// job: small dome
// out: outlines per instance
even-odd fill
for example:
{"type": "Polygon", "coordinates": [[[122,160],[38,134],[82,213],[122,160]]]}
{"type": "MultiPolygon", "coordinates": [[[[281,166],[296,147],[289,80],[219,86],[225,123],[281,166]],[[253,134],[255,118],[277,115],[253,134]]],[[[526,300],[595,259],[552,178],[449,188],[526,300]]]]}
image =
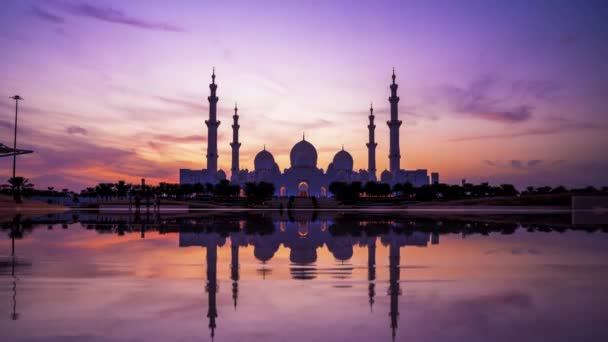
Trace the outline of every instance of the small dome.
{"type": "Polygon", "coordinates": [[[273,155],[265,149],[261,151],[255,156],[254,163],[254,167],[256,171],[263,170],[271,170],[273,169],[275,165],[275,161],[273,155]]]}
{"type": "Polygon", "coordinates": [[[290,153],[291,167],[316,168],[317,163],[317,152],[314,146],[306,140],[303,140],[294,145],[290,153]]]}
{"type": "Polygon", "coordinates": [[[216,177],[218,181],[225,180],[226,178],[226,173],[222,170],[221,169],[217,172],[216,177]]]}
{"type": "Polygon", "coordinates": [[[392,182],[393,178],[393,176],[391,172],[387,170],[384,170],[381,174],[381,181],[385,183],[389,183],[392,182]]]}
{"type": "Polygon", "coordinates": [[[348,152],[343,149],[343,150],[340,151],[336,153],[333,159],[333,166],[335,170],[343,170],[352,171],[354,162],[352,156],[348,152]]]}

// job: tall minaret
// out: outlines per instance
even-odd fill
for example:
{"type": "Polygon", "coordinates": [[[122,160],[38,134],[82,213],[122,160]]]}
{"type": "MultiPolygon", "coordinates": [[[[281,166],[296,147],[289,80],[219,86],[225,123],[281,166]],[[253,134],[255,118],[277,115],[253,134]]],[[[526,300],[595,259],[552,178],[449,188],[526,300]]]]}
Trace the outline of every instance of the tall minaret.
{"type": "Polygon", "coordinates": [[[368,148],[368,165],[369,181],[376,181],[376,162],[375,151],[377,144],[375,141],[375,128],[374,119],[375,117],[373,113],[373,106],[374,105],[370,104],[370,108],[369,123],[368,127],[369,131],[369,142],[366,144],[368,148]]]}
{"type": "Polygon", "coordinates": [[[231,181],[235,182],[238,180],[239,164],[239,149],[241,145],[238,138],[238,133],[240,126],[238,123],[239,116],[238,115],[238,109],[236,103],[235,104],[233,119],[233,123],[232,127],[233,131],[233,141],[229,144],[232,148],[232,154],[231,177],[231,181]]]}
{"type": "Polygon", "coordinates": [[[220,123],[217,119],[217,103],[219,99],[216,95],[217,86],[215,83],[215,76],[214,69],[213,67],[212,82],[209,86],[210,90],[210,96],[208,97],[209,105],[209,120],[204,121],[208,128],[208,133],[207,162],[207,170],[213,174],[217,173],[218,167],[217,162],[218,158],[217,145],[217,130],[220,123]]]}
{"type": "Polygon", "coordinates": [[[397,95],[397,91],[398,85],[395,83],[396,75],[393,67],[392,82],[390,86],[391,92],[391,97],[389,97],[391,117],[387,124],[390,130],[390,139],[389,162],[389,169],[394,176],[400,169],[400,158],[399,133],[399,129],[402,123],[398,118],[398,106],[399,98],[397,95]]]}

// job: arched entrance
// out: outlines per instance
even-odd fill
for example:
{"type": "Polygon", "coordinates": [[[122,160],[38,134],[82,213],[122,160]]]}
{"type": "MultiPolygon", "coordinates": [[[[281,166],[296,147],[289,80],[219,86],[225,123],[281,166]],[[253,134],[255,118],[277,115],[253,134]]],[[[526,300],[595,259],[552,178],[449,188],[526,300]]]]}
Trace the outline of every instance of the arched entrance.
{"type": "Polygon", "coordinates": [[[285,186],[281,186],[279,192],[280,197],[285,197],[286,195],[286,188],[285,186]]]}
{"type": "Polygon", "coordinates": [[[321,193],[322,197],[327,197],[327,188],[324,186],[322,186],[321,189],[321,193]]]}
{"type": "Polygon", "coordinates": [[[307,182],[303,181],[298,184],[298,197],[309,197],[309,186],[307,182]]]}

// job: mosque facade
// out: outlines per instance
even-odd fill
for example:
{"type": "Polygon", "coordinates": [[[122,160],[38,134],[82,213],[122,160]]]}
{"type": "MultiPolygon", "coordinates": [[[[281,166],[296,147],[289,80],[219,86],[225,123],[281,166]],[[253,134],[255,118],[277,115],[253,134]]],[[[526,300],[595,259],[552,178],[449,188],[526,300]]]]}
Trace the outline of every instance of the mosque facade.
{"type": "MultiPolygon", "coordinates": [[[[326,170],[318,167],[318,153],[313,144],[304,137],[293,146],[290,152],[290,167],[281,171],[271,152],[265,148],[254,157],[254,171],[239,168],[239,151],[241,144],[239,140],[239,121],[238,109],[235,104],[233,119],[231,147],[232,151],[231,174],[230,181],[242,186],[248,182],[266,182],[275,184],[277,196],[327,197],[329,184],[333,182],[360,182],[377,181],[375,128],[373,107],[370,107],[368,130],[369,134],[367,145],[368,151],[368,168],[355,171],[353,156],[343,148],[337,151],[326,170]]],[[[408,182],[417,187],[429,184],[430,179],[426,169],[410,170],[403,170],[400,166],[399,130],[402,123],[398,118],[398,102],[396,76],[393,69],[391,89],[390,104],[390,119],[387,123],[390,134],[389,157],[389,170],[382,171],[379,181],[390,184],[403,183],[408,182]]],[[[217,103],[219,99],[216,94],[218,86],[215,82],[215,73],[213,70],[209,98],[209,119],[205,121],[208,129],[207,162],[207,169],[200,170],[180,169],[180,184],[215,183],[228,178],[223,170],[218,170],[217,131],[220,123],[217,119],[217,103]]]]}

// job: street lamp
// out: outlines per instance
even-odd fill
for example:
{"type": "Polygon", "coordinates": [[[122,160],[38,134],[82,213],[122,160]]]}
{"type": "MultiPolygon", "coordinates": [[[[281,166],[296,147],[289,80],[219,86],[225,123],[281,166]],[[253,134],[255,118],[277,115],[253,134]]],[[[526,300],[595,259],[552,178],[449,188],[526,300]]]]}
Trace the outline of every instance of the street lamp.
{"type": "Polygon", "coordinates": [[[12,177],[15,178],[16,174],[16,158],[17,152],[16,154],[17,134],[17,129],[18,107],[18,102],[24,99],[18,95],[15,95],[9,98],[15,100],[15,116],[14,131],[13,160],[13,170],[12,177]]]}

